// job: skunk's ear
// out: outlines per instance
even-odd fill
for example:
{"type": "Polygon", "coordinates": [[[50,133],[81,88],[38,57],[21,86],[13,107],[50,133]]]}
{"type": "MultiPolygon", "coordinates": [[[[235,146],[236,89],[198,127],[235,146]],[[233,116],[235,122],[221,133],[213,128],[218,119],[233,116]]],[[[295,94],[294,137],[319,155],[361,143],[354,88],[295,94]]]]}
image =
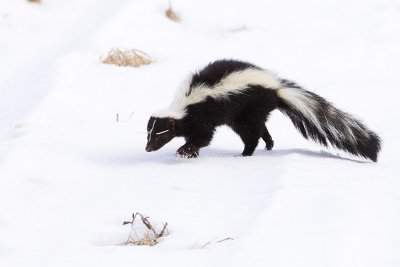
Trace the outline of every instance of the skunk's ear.
{"type": "Polygon", "coordinates": [[[172,129],[174,129],[176,124],[176,123],[175,119],[169,118],[169,122],[172,127],[172,129]]]}

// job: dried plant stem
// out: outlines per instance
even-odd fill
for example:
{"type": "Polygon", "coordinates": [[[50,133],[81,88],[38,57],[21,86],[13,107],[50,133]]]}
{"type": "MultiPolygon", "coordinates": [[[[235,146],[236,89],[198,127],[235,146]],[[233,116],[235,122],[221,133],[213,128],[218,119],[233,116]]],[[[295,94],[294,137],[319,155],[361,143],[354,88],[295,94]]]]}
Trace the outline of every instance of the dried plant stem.
{"type": "Polygon", "coordinates": [[[150,222],[149,223],[148,217],[146,217],[141,214],[139,214],[143,223],[147,228],[153,232],[156,237],[157,238],[158,238],[158,234],[157,233],[154,229],[150,222]]]}
{"type": "Polygon", "coordinates": [[[206,243],[202,246],[199,248],[202,249],[209,245],[214,243],[218,243],[223,242],[229,240],[234,240],[233,238],[229,237],[219,240],[214,241],[210,241],[206,243]]]}
{"type": "Polygon", "coordinates": [[[144,245],[153,246],[157,244],[159,240],[158,239],[168,234],[167,223],[165,223],[161,231],[158,234],[157,232],[151,223],[148,217],[138,212],[132,214],[132,220],[130,221],[124,221],[122,225],[131,224],[132,228],[127,240],[119,245],[124,245],[122,246],[131,245],[136,245],[140,246],[144,245]],[[140,238],[134,228],[135,220],[138,216],[140,217],[141,221],[145,227],[149,230],[148,232],[144,234],[142,238],[140,238]],[[135,237],[132,237],[134,233],[135,237]]]}
{"type": "Polygon", "coordinates": [[[167,231],[167,227],[168,223],[165,223],[163,228],[159,235],[159,237],[165,236],[164,235],[165,233],[169,233],[167,231]]]}
{"type": "Polygon", "coordinates": [[[172,5],[170,0],[169,1],[169,6],[165,13],[168,18],[176,22],[180,22],[181,19],[179,15],[172,9],[172,5]]]}

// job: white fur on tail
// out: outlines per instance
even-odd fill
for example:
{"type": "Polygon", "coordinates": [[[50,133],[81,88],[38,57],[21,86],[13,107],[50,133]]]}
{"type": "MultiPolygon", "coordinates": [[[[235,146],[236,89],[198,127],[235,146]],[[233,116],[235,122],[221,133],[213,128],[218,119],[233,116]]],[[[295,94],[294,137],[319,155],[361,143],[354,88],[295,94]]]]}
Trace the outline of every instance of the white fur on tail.
{"type": "Polygon", "coordinates": [[[322,127],[318,119],[315,114],[318,107],[318,103],[313,99],[308,96],[307,91],[301,89],[295,88],[282,88],[277,91],[278,98],[279,97],[289,104],[294,107],[314,124],[322,135],[326,136],[325,132],[322,127]]]}
{"type": "Polygon", "coordinates": [[[339,142],[346,140],[356,143],[357,141],[353,130],[358,130],[356,131],[368,137],[369,135],[367,131],[361,127],[357,121],[347,114],[331,106],[322,106],[308,91],[298,88],[282,88],[277,91],[277,95],[287,103],[296,109],[311,122],[313,123],[320,133],[322,135],[326,138],[328,131],[331,136],[339,142]],[[321,111],[322,108],[326,115],[323,120],[317,118],[316,114],[321,111]],[[340,121],[340,125],[338,125],[338,121],[340,121]],[[340,131],[337,127],[341,127],[340,131]]]}

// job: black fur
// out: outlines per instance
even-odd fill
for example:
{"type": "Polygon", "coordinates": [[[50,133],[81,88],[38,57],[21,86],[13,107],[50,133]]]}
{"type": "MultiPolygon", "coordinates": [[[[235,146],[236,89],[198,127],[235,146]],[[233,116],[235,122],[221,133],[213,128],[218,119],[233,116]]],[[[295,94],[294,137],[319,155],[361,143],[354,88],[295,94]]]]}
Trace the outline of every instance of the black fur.
{"type": "MultiPolygon", "coordinates": [[[[354,119],[350,115],[335,108],[327,101],[316,94],[306,91],[295,83],[284,79],[279,79],[282,88],[293,88],[300,91],[316,103],[313,113],[318,120],[324,132],[322,133],[315,124],[294,106],[280,97],[277,89],[268,89],[249,81],[245,91],[235,94],[230,94],[224,98],[217,98],[207,97],[204,101],[186,106],[186,115],[182,119],[151,117],[148,123],[148,143],[146,147],[147,152],[157,150],[167,143],[176,136],[183,136],[187,142],[177,150],[177,155],[184,157],[198,157],[199,149],[208,145],[212,139],[217,126],[226,125],[232,128],[240,137],[245,145],[242,155],[249,156],[253,154],[260,138],[264,140],[268,150],[272,149],[274,143],[265,125],[270,112],[278,108],[291,119],[294,125],[302,134],[305,138],[309,138],[326,146],[330,144],[347,152],[376,161],[380,146],[380,138],[360,122],[354,119]],[[352,142],[348,133],[349,128],[357,141],[352,142]],[[334,133],[340,133],[340,140],[336,139],[334,133]]],[[[206,85],[211,88],[220,82],[225,77],[234,72],[249,69],[261,70],[261,68],[246,62],[227,60],[221,60],[212,63],[202,70],[193,75],[187,95],[191,94],[193,89],[200,85],[206,85]]]]}
{"type": "MultiPolygon", "coordinates": [[[[201,84],[204,84],[210,87],[214,86],[216,84],[229,74],[235,72],[251,68],[256,69],[262,69],[252,64],[246,62],[231,60],[220,60],[211,63],[203,69],[193,75],[190,85],[191,89],[201,84]]],[[[189,90],[190,95],[191,90],[189,90]]]]}

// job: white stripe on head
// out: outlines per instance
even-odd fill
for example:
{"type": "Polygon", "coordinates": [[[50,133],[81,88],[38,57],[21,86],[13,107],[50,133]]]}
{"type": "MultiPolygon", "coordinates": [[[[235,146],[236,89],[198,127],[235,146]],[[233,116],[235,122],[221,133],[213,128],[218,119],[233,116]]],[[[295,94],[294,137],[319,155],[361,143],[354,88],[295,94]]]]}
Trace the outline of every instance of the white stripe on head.
{"type": "Polygon", "coordinates": [[[156,135],[160,135],[164,133],[171,131],[169,130],[166,130],[156,133],[156,135]]]}
{"type": "Polygon", "coordinates": [[[155,126],[156,120],[156,118],[153,123],[152,127],[148,132],[148,136],[149,134],[148,138],[148,142],[150,142],[151,138],[151,135],[155,126]]]}

